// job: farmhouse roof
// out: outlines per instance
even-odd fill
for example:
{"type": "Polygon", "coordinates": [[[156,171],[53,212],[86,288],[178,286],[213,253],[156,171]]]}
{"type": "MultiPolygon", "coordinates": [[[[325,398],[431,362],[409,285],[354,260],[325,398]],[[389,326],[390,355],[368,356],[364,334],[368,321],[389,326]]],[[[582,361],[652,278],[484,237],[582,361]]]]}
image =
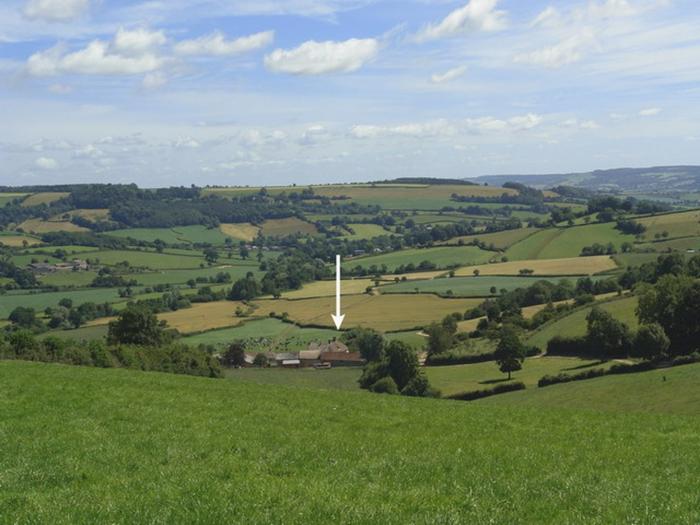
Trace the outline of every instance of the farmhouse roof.
{"type": "Polygon", "coordinates": [[[300,351],[299,354],[299,358],[302,360],[318,360],[321,354],[321,350],[319,349],[310,349],[308,350],[300,351]]]}
{"type": "Polygon", "coordinates": [[[298,353],[277,353],[275,357],[276,361],[294,360],[298,360],[298,353]]]}

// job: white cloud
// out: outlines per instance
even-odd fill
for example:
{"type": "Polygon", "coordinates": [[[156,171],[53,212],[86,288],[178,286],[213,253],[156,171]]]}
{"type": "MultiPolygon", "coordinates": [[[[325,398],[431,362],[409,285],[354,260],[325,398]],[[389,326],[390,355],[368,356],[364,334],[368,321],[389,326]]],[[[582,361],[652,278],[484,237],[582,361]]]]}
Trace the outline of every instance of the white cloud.
{"type": "Polygon", "coordinates": [[[391,126],[363,125],[359,125],[353,126],[350,130],[350,134],[355,138],[361,139],[374,138],[381,136],[399,136],[421,138],[453,135],[457,133],[457,128],[445,119],[438,119],[438,120],[422,123],[410,123],[391,126]]]}
{"type": "Polygon", "coordinates": [[[265,64],[268,69],[277,73],[287,73],[301,75],[315,75],[329,73],[344,73],[356,71],[369,61],[376,57],[379,49],[379,42],[374,39],[352,39],[340,42],[328,41],[322,42],[308,41],[293,49],[287,50],[277,49],[265,57],[265,64]]]}
{"type": "Polygon", "coordinates": [[[662,109],[657,107],[653,107],[649,108],[646,108],[639,111],[638,115],[644,117],[656,116],[657,115],[661,113],[662,109]]]}
{"type": "Polygon", "coordinates": [[[268,31],[256,33],[251,35],[230,40],[226,40],[224,34],[218,31],[195,39],[180,41],[175,47],[175,52],[182,55],[196,55],[231,56],[256,50],[270,45],[274,40],[274,31],[268,31]]]}
{"type": "Polygon", "coordinates": [[[127,56],[138,56],[152,51],[156,48],[165,44],[167,40],[163,31],[153,31],[143,28],[131,30],[120,28],[117,32],[113,40],[112,48],[116,53],[127,56]]]}
{"type": "Polygon", "coordinates": [[[77,18],[88,10],[90,6],[90,0],[29,0],[26,4],[24,10],[24,14],[27,18],[34,19],[42,19],[54,22],[65,22],[77,18]]]}
{"type": "Polygon", "coordinates": [[[142,86],[146,89],[152,90],[153,89],[157,89],[167,84],[168,80],[165,74],[160,71],[155,71],[145,75],[142,82],[142,86]]]}
{"type": "Polygon", "coordinates": [[[537,17],[530,23],[531,27],[553,27],[558,25],[561,21],[561,15],[559,11],[551,5],[546,8],[537,15],[537,17]]]}
{"type": "Polygon", "coordinates": [[[467,70],[467,66],[458,66],[440,74],[433,74],[431,77],[431,81],[437,84],[446,83],[456,79],[462,76],[467,70]]]}
{"type": "Polygon", "coordinates": [[[557,68],[577,62],[581,59],[589,49],[595,46],[595,38],[593,34],[590,30],[582,30],[580,33],[570,36],[558,44],[515,56],[514,62],[550,68],[557,68]]]}
{"type": "Polygon", "coordinates": [[[131,75],[147,73],[159,69],[164,64],[163,59],[152,53],[130,56],[126,56],[113,51],[108,43],[100,40],[93,40],[86,48],[70,53],[65,53],[65,46],[59,44],[45,51],[32,54],[27,63],[27,69],[30,74],[38,76],[47,76],[68,73],[73,73],[89,75],[131,75]]]}
{"type": "Polygon", "coordinates": [[[56,94],[68,94],[70,93],[74,90],[71,86],[63,84],[57,83],[49,86],[49,91],[56,94]]]}
{"type": "Polygon", "coordinates": [[[453,11],[439,23],[426,25],[415,37],[416,41],[421,42],[457,36],[473,31],[496,31],[505,27],[505,11],[496,9],[499,0],[470,0],[466,5],[453,11]]]}
{"type": "Polygon", "coordinates": [[[40,157],[36,159],[35,164],[37,167],[46,170],[53,170],[59,167],[58,163],[55,159],[48,157],[40,157]]]}

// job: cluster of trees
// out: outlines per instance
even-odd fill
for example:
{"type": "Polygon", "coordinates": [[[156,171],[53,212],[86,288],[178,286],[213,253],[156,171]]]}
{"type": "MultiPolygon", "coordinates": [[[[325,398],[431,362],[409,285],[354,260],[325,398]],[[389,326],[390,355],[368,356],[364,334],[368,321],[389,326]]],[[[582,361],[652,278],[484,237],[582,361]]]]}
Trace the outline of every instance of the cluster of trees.
{"type": "Polygon", "coordinates": [[[455,193],[451,195],[451,199],[457,202],[497,203],[508,204],[520,204],[532,206],[535,205],[541,205],[545,199],[544,195],[541,191],[517,182],[505,182],[502,187],[509,189],[515,189],[517,193],[513,194],[506,192],[498,196],[462,196],[455,193]]]}
{"type": "Polygon", "coordinates": [[[647,262],[639,266],[627,268],[618,278],[619,283],[624,289],[629,289],[639,283],[656,283],[663,275],[687,275],[691,277],[700,277],[700,254],[687,259],[682,253],[676,252],[668,254],[663,254],[658,257],[656,261],[647,262]]]}
{"type": "Polygon", "coordinates": [[[612,241],[606,245],[599,243],[595,243],[592,245],[583,247],[580,256],[589,256],[610,255],[617,254],[617,250],[612,241]]]}
{"type": "Polygon", "coordinates": [[[16,287],[23,288],[32,288],[38,285],[36,278],[32,272],[19,267],[11,260],[9,256],[0,256],[0,277],[11,279],[12,281],[3,286],[2,289],[11,289],[16,287]]]}
{"type": "Polygon", "coordinates": [[[377,393],[397,394],[420,397],[439,397],[440,393],[431,387],[425,374],[419,365],[417,354],[411,347],[400,341],[386,342],[381,334],[371,329],[358,328],[344,333],[344,340],[352,351],[358,351],[367,362],[359,380],[361,388],[377,393]]]}
{"type": "Polygon", "coordinates": [[[655,201],[644,200],[640,200],[630,197],[624,199],[612,196],[591,196],[587,202],[587,210],[586,214],[604,213],[607,217],[611,217],[619,213],[644,214],[660,213],[672,209],[669,205],[655,201]]]}

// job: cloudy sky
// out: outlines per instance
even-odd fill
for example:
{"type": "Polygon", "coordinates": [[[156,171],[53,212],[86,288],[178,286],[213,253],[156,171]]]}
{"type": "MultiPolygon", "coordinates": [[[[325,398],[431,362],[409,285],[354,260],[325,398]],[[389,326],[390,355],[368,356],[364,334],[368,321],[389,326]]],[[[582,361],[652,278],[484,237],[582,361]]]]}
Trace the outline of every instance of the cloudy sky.
{"type": "Polygon", "coordinates": [[[143,186],[206,184],[251,185],[373,180],[403,176],[470,177],[484,174],[569,172],[612,167],[700,163],[700,3],[693,0],[1,0],[0,11],[0,185],[101,181],[136,182],[143,186]]]}

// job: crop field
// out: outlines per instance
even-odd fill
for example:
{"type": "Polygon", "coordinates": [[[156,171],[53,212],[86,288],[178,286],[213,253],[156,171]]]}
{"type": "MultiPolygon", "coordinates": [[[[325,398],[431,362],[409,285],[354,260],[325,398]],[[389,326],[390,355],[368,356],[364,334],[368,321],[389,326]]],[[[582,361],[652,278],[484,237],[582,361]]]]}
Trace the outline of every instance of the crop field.
{"type": "Polygon", "coordinates": [[[363,239],[370,239],[376,237],[391,234],[379,225],[371,224],[352,223],[347,225],[355,232],[353,233],[349,233],[345,231],[344,237],[350,240],[363,239]]]}
{"type": "MultiPolygon", "coordinates": [[[[593,306],[578,310],[563,318],[545,325],[539,330],[534,333],[528,340],[528,344],[542,348],[546,348],[547,342],[552,338],[558,335],[563,336],[580,336],[585,334],[586,330],[586,318],[593,306]]],[[[633,296],[601,303],[598,306],[612,314],[617,319],[624,322],[633,329],[637,329],[638,323],[635,311],[638,303],[638,298],[633,296]]]]}
{"type": "Polygon", "coordinates": [[[194,269],[206,264],[203,256],[197,256],[198,252],[194,252],[189,256],[182,256],[167,254],[160,254],[154,251],[122,250],[103,250],[105,251],[86,252],[81,255],[85,258],[98,259],[101,264],[114,265],[124,261],[128,261],[132,267],[142,267],[154,269],[194,269]]]}
{"type": "Polygon", "coordinates": [[[635,221],[645,226],[648,230],[643,234],[645,239],[650,240],[654,239],[657,234],[660,235],[666,232],[670,238],[692,236],[700,236],[700,210],[694,210],[685,212],[659,215],[655,216],[637,219],[635,221]]]}
{"type": "Polygon", "coordinates": [[[318,229],[312,224],[295,217],[292,217],[284,219],[274,219],[266,220],[262,225],[262,231],[265,236],[277,236],[281,237],[298,233],[305,234],[316,234],[318,229]]]}
{"type": "Polygon", "coordinates": [[[220,231],[225,235],[232,238],[251,242],[257,237],[260,231],[260,227],[247,223],[238,223],[234,224],[230,223],[228,224],[221,224],[219,227],[220,231]]]}
{"type": "Polygon", "coordinates": [[[551,228],[534,234],[513,245],[506,251],[506,255],[512,260],[545,259],[575,257],[579,256],[583,248],[597,243],[606,245],[612,242],[619,251],[622,242],[634,242],[635,238],[633,235],[626,235],[615,229],[615,223],[605,223],[563,228],[551,228]]]}
{"type": "Polygon", "coordinates": [[[21,205],[24,207],[28,207],[37,206],[43,204],[49,204],[56,201],[66,197],[71,194],[64,192],[42,192],[30,195],[22,201],[21,205]]]}
{"type": "Polygon", "coordinates": [[[86,523],[91,522],[157,522],[326,523],[330,522],[425,523],[440,515],[460,523],[500,523],[567,522],[574,516],[585,523],[697,523],[697,478],[700,462],[697,452],[697,418],[671,415],[579,412],[407,398],[257,384],[253,381],[217,380],[132,371],[74,367],[18,362],[0,362],[3,385],[0,426],[4,439],[0,463],[4,489],[0,494],[0,514],[12,522],[86,523]],[[364,480],[361,499],[355,496],[359,480],[364,480]]]}
{"type": "MultiPolygon", "coordinates": [[[[494,361],[473,364],[429,367],[425,368],[431,385],[441,390],[443,396],[447,396],[462,392],[484,389],[508,382],[507,375],[499,371],[498,366],[494,361]]],[[[512,382],[521,381],[529,388],[536,388],[538,380],[545,375],[556,375],[561,372],[575,373],[591,367],[600,368],[610,367],[611,363],[603,364],[597,361],[565,357],[526,358],[520,371],[512,373],[512,382]]]]}
{"type": "Polygon", "coordinates": [[[518,275],[522,269],[534,270],[534,275],[548,276],[585,275],[591,275],[618,268],[615,262],[610,256],[592,256],[590,257],[580,257],[543,260],[521,260],[467,267],[456,269],[455,276],[469,276],[474,275],[474,271],[478,270],[480,276],[508,275],[518,275]]]}
{"type": "Polygon", "coordinates": [[[399,266],[411,263],[417,265],[424,261],[429,261],[440,267],[444,267],[452,265],[463,265],[478,264],[489,260],[493,256],[492,252],[485,251],[473,246],[450,247],[439,247],[419,249],[409,249],[383,254],[346,259],[343,264],[343,269],[350,269],[360,265],[367,269],[375,264],[378,268],[385,264],[390,272],[399,266]]]}
{"type": "MultiPolygon", "coordinates": [[[[503,289],[508,291],[529,286],[542,279],[535,277],[484,276],[474,277],[441,278],[424,281],[404,282],[396,284],[383,286],[379,289],[383,293],[434,293],[448,296],[450,291],[456,296],[471,297],[485,297],[500,294],[503,289]],[[492,287],[496,288],[496,293],[491,292],[492,287]]],[[[545,279],[555,283],[558,279],[550,279],[545,279]]]]}
{"type": "Polygon", "coordinates": [[[0,207],[4,207],[7,204],[17,199],[21,199],[27,196],[27,193],[13,193],[5,192],[0,194],[0,207]]]}
{"type": "Polygon", "coordinates": [[[505,193],[514,194],[514,190],[486,186],[470,185],[434,185],[430,186],[414,185],[342,185],[340,186],[319,186],[313,188],[316,194],[323,196],[345,196],[360,204],[367,205],[378,205],[385,209],[424,210],[439,210],[446,206],[453,206],[457,203],[450,198],[453,193],[462,196],[499,196],[505,193]]]}
{"type": "Polygon", "coordinates": [[[521,228],[491,233],[480,234],[458,237],[454,238],[441,244],[457,244],[461,241],[466,244],[477,240],[483,242],[488,246],[492,245],[499,250],[504,250],[517,243],[536,233],[539,230],[532,228],[521,228]]]}
{"type": "Polygon", "coordinates": [[[100,288],[98,289],[71,290],[55,292],[37,293],[8,294],[0,296],[0,319],[7,319],[13,309],[19,306],[34,308],[38,312],[43,312],[46,307],[55,307],[62,298],[67,298],[72,299],[75,304],[80,304],[86,302],[104,303],[107,302],[112,303],[120,300],[117,289],[109,288],[100,288]]]}
{"type": "Polygon", "coordinates": [[[17,226],[23,230],[23,231],[36,234],[40,234],[60,231],[73,232],[85,232],[89,231],[88,229],[80,226],[78,226],[69,221],[46,221],[39,219],[28,219],[17,226]]]}
{"type": "MultiPolygon", "coordinates": [[[[365,326],[382,331],[402,331],[424,326],[431,322],[440,320],[448,314],[455,312],[463,312],[479,304],[479,299],[443,299],[428,294],[416,297],[396,294],[388,295],[356,295],[343,298],[342,310],[346,317],[343,327],[365,326]]],[[[255,312],[255,316],[267,316],[271,312],[278,314],[288,313],[292,320],[302,325],[313,325],[327,327],[333,327],[331,313],[335,313],[335,297],[292,300],[256,300],[255,303],[261,307],[255,312]]]]}
{"type": "Polygon", "coordinates": [[[700,364],[694,364],[631,374],[615,375],[518,392],[501,395],[479,401],[479,403],[548,409],[564,408],[568,409],[591,410],[619,413],[628,413],[651,412],[661,414],[676,414],[700,417],[700,364]]]}
{"type": "Polygon", "coordinates": [[[283,322],[273,318],[248,321],[236,327],[210,331],[186,337],[183,341],[189,344],[227,344],[236,340],[240,340],[266,338],[270,340],[270,348],[276,347],[278,343],[284,343],[284,348],[292,351],[305,349],[311,341],[325,342],[335,339],[339,333],[335,330],[312,328],[301,328],[293,324],[283,322]]]}
{"type": "MultiPolygon", "coordinates": [[[[180,333],[184,334],[193,333],[239,325],[244,319],[236,316],[235,312],[238,307],[246,308],[241,302],[225,301],[219,302],[203,303],[194,304],[189,308],[158,314],[158,318],[167,322],[169,328],[176,328],[180,333]]],[[[105,318],[96,320],[92,325],[104,324],[110,320],[105,318]]]]}
{"type": "Polygon", "coordinates": [[[43,244],[39,239],[29,236],[19,234],[17,235],[0,235],[0,244],[9,247],[20,247],[24,246],[25,241],[28,246],[35,246],[43,244]]]}
{"type": "Polygon", "coordinates": [[[120,230],[116,230],[108,232],[109,235],[125,238],[129,238],[141,241],[152,242],[158,239],[166,243],[173,244],[210,243],[208,244],[223,245],[227,237],[224,233],[217,229],[208,228],[204,226],[194,225],[196,226],[182,226],[171,228],[135,228],[120,230]]]}
{"type": "MultiPolygon", "coordinates": [[[[334,296],[336,291],[335,280],[330,281],[317,281],[306,284],[301,289],[285,292],[282,295],[283,298],[290,299],[298,299],[318,297],[334,296]]],[[[341,284],[341,290],[343,295],[352,295],[365,293],[367,287],[374,286],[374,281],[369,279],[350,279],[348,280],[343,280],[341,284]]]]}

